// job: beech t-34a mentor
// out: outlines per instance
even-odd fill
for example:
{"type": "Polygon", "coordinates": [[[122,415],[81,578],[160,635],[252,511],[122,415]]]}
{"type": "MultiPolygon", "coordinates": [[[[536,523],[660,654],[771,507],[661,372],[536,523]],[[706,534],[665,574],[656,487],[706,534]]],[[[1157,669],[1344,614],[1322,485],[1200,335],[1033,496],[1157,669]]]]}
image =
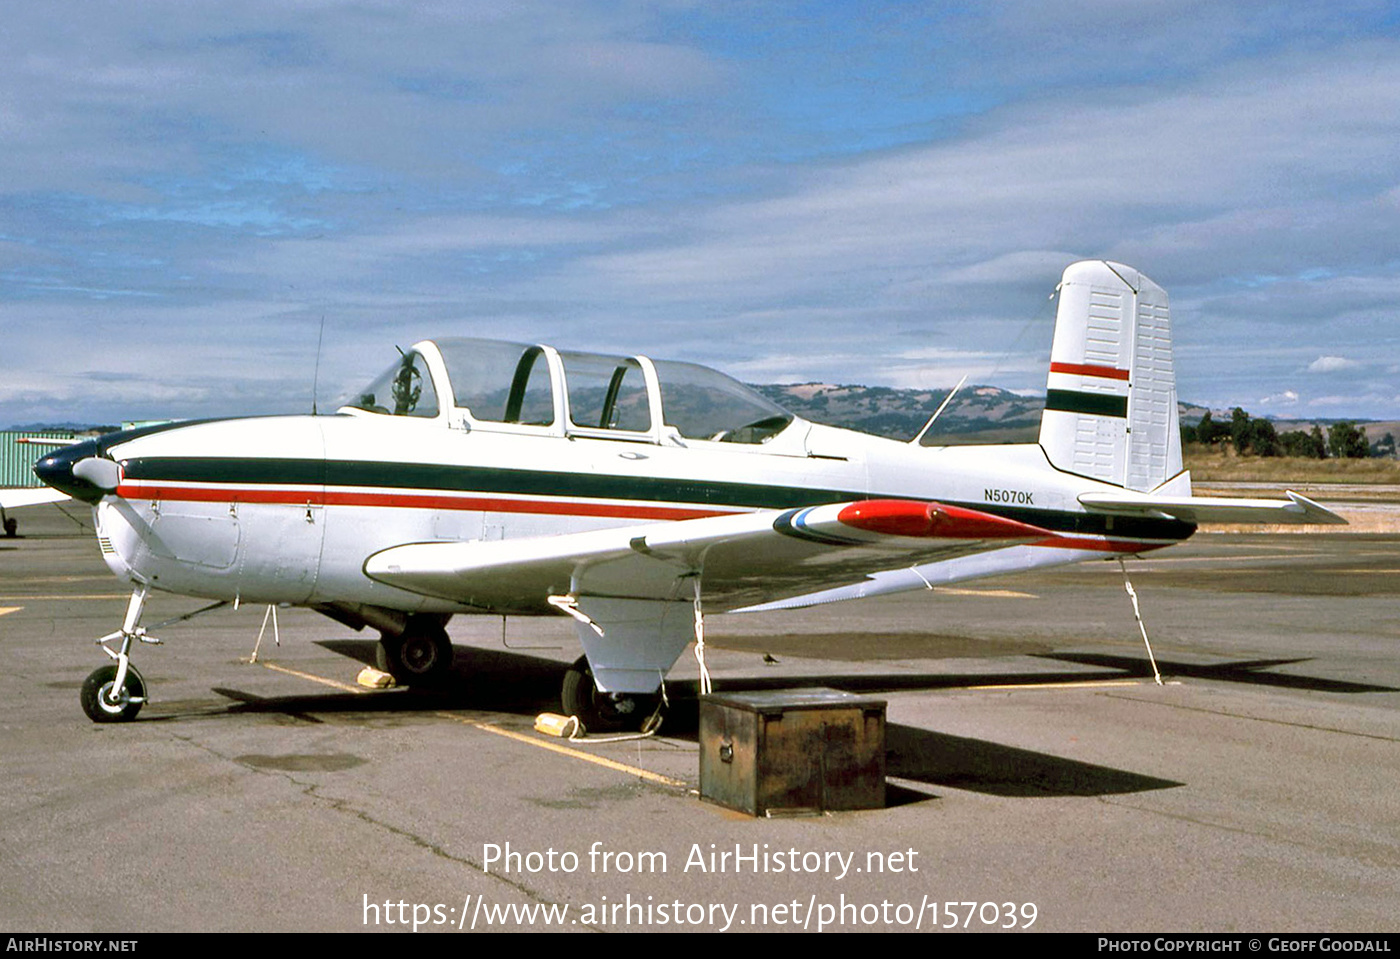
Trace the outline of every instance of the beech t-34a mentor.
{"type": "Polygon", "coordinates": [[[1343,520],[1295,493],[1280,500],[1194,498],[1182,461],[1166,293],[1139,272],[1118,264],[1090,260],[1069,266],[1061,282],[1044,417],[1037,444],[931,448],[803,421],[723,374],[693,364],[470,339],[420,341],[336,414],[187,422],[117,433],[58,450],[34,466],[45,483],[93,504],[102,557],[134,589],[122,625],[101,641],[114,661],[88,677],[81,702],[94,721],[130,720],[146,699],[146,685],[130,661],[148,596],[157,589],[216,601],[307,606],[349,626],[378,630],[380,666],[411,685],[441,679],[454,654],[444,625],[455,614],[571,615],[585,653],[565,676],[562,709],[595,729],[624,726],[648,715],[666,674],[701,628],[701,613],[797,606],[928,587],[1009,572],[1142,552],[1185,540],[1201,521],[1329,523],[1343,520]]]}

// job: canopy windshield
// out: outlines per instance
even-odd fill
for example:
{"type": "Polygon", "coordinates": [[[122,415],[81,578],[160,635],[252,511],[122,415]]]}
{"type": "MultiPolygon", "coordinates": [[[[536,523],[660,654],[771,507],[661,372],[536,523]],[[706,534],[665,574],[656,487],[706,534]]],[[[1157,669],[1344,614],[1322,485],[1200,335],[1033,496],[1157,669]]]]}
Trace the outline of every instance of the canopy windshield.
{"type": "MultiPolygon", "coordinates": [[[[692,363],[569,351],[557,353],[547,347],[491,340],[452,338],[435,341],[451,384],[451,404],[466,413],[473,422],[561,428],[570,433],[591,436],[648,434],[658,442],[667,430],[685,439],[758,445],[778,434],[792,422],[794,416],[748,387],[719,372],[692,363]],[[648,368],[655,368],[660,396],[653,397],[648,368]],[[662,410],[664,430],[653,421],[653,410],[662,410]],[[556,396],[555,377],[560,371],[564,377],[556,396]],[[565,399],[568,420],[560,424],[565,399]]],[[[349,404],[353,408],[389,415],[437,417],[440,402],[425,358],[415,351],[402,356],[349,404]]]]}
{"type": "Polygon", "coordinates": [[[455,338],[436,341],[447,369],[457,407],[465,409],[474,420],[549,427],[555,422],[552,379],[547,358],[542,347],[499,341],[455,338]]]}
{"type": "Polygon", "coordinates": [[[575,352],[561,353],[568,390],[570,421],[576,427],[633,432],[646,432],[652,429],[648,390],[641,364],[634,358],[575,352]]]}
{"type": "Polygon", "coordinates": [[[676,361],[654,361],[661,388],[662,403],[666,424],[676,429],[685,438],[749,444],[762,443],[779,433],[793,421],[793,415],[748,387],[715,370],[695,364],[676,361]]]}
{"type": "Polygon", "coordinates": [[[369,412],[399,416],[436,417],[439,411],[438,402],[431,375],[424,359],[418,352],[412,351],[399,357],[395,362],[364,389],[353,396],[347,406],[369,412]]]}

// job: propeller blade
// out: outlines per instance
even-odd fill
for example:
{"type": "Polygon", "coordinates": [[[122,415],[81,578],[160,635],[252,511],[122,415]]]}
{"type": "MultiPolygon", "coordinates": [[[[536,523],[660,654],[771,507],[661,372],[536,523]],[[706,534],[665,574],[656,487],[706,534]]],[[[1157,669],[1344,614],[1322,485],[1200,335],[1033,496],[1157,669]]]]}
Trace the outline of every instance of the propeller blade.
{"type": "Polygon", "coordinates": [[[72,467],[72,475],[89,483],[96,488],[109,492],[115,491],[122,477],[120,464],[104,457],[90,456],[80,460],[72,467]]]}

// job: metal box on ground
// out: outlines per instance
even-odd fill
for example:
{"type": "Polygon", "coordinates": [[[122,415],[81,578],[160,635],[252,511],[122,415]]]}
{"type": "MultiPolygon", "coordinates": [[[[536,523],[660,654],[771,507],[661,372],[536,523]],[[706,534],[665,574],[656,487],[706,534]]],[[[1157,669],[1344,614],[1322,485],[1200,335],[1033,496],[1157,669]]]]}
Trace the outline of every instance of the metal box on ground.
{"type": "Polygon", "coordinates": [[[825,688],[711,694],[701,698],[699,721],[700,765],[700,794],[704,799],[754,815],[883,808],[885,801],[885,701],[825,688]]]}

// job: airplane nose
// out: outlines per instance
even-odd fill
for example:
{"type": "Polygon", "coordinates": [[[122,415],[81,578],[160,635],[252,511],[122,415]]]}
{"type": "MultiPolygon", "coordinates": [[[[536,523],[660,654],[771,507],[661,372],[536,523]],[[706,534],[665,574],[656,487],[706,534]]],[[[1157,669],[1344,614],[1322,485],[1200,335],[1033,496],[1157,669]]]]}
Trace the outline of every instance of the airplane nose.
{"type": "Polygon", "coordinates": [[[89,440],[62,448],[39,459],[33,466],[33,472],[45,484],[80,500],[95,503],[117,486],[115,480],[119,476],[117,464],[106,458],[97,440],[89,440]],[[110,464],[109,468],[100,464],[110,464]],[[98,462],[85,463],[94,460],[98,462]]]}

